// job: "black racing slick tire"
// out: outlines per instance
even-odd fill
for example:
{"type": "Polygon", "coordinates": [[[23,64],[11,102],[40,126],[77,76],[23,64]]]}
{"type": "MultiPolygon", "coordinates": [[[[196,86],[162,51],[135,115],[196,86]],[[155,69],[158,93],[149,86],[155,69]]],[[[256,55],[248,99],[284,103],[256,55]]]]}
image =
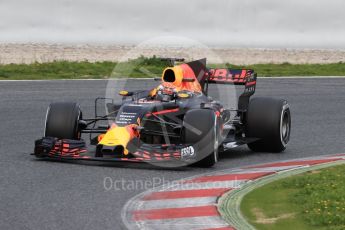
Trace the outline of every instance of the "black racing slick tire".
{"type": "Polygon", "coordinates": [[[214,110],[206,109],[193,109],[186,113],[183,121],[184,131],[184,135],[185,143],[189,143],[193,144],[193,148],[195,149],[196,155],[195,163],[192,165],[199,167],[212,167],[218,160],[219,133],[219,120],[216,115],[214,110]]]}
{"type": "Polygon", "coordinates": [[[291,124],[291,117],[289,105],[286,100],[260,97],[251,99],[249,104],[246,119],[246,137],[259,138],[259,140],[248,144],[248,146],[252,151],[259,152],[272,152],[276,153],[284,151],[288,143],[290,138],[291,124]]]}
{"type": "Polygon", "coordinates": [[[61,139],[74,139],[79,140],[81,135],[79,128],[79,120],[82,119],[82,113],[80,107],[77,103],[69,102],[60,102],[56,103],[53,103],[48,107],[46,115],[45,130],[45,137],[55,137],[61,139]]]}

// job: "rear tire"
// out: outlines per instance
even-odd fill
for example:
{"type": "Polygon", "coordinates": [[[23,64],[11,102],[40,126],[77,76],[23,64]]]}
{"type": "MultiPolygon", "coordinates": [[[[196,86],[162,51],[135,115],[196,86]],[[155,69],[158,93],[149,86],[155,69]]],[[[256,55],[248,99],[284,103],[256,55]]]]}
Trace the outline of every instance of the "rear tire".
{"type": "Polygon", "coordinates": [[[48,107],[46,116],[45,129],[45,137],[55,137],[61,139],[75,139],[79,140],[81,135],[79,128],[79,120],[82,119],[82,113],[80,107],[77,103],[67,102],[60,102],[56,103],[53,103],[48,107]]]}
{"type": "Polygon", "coordinates": [[[248,107],[246,125],[246,137],[260,138],[260,140],[247,144],[252,151],[259,152],[274,152],[276,153],[284,151],[288,143],[290,138],[291,122],[291,116],[290,112],[289,105],[286,100],[269,98],[263,98],[259,97],[251,99],[248,107]]]}
{"type": "Polygon", "coordinates": [[[197,162],[192,165],[202,167],[212,167],[218,160],[218,150],[219,142],[218,144],[219,132],[219,120],[214,111],[206,109],[195,109],[187,112],[184,118],[183,124],[184,128],[184,135],[185,143],[193,143],[193,147],[197,155],[196,158],[197,162]]]}

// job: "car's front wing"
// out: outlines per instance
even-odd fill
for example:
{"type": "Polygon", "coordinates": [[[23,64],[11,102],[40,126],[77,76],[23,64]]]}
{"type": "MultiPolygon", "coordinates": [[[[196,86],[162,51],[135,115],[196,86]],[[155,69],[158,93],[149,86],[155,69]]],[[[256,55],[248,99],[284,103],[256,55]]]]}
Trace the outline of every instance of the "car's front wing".
{"type": "MultiPolygon", "coordinates": [[[[153,162],[176,161],[190,162],[195,161],[198,152],[195,152],[192,144],[141,144],[136,150],[131,152],[128,156],[122,155],[109,155],[101,157],[96,157],[95,151],[89,151],[86,146],[86,143],[82,140],[59,139],[50,137],[44,137],[35,142],[35,149],[33,155],[39,158],[61,160],[76,160],[95,161],[118,162],[153,162]]],[[[247,139],[244,138],[240,139],[225,139],[222,144],[224,151],[257,140],[255,139],[247,139]]]]}

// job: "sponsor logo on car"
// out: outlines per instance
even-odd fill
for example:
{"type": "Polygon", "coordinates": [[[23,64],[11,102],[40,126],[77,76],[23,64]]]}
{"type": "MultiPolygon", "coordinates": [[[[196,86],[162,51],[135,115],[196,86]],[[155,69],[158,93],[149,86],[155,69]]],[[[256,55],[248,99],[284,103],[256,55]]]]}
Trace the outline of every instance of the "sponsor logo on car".
{"type": "Polygon", "coordinates": [[[195,151],[193,147],[194,146],[187,146],[189,147],[182,148],[181,151],[181,155],[182,159],[191,158],[193,158],[195,155],[195,151]]]}

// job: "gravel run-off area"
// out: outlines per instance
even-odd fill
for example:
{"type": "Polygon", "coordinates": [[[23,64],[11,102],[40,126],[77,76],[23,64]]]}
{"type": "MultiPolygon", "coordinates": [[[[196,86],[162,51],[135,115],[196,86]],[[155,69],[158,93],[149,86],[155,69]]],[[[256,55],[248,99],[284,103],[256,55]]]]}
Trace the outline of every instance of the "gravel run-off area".
{"type": "Polygon", "coordinates": [[[332,63],[345,62],[345,50],[325,49],[277,49],[255,48],[242,48],[198,47],[156,46],[148,45],[144,46],[124,45],[77,45],[55,44],[0,44],[0,64],[20,63],[49,62],[58,60],[95,62],[100,61],[124,61],[135,58],[141,55],[149,57],[155,55],[159,57],[184,57],[188,59],[197,59],[207,56],[209,63],[253,64],[266,63],[283,63],[288,62],[293,64],[316,63],[332,63]]]}

